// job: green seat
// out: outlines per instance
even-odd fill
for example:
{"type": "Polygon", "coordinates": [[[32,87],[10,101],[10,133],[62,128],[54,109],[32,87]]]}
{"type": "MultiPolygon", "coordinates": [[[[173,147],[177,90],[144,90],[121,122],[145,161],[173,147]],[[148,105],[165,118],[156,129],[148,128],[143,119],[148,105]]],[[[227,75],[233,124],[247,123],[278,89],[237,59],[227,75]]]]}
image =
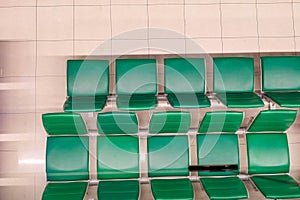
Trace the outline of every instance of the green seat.
{"type": "Polygon", "coordinates": [[[213,73],[214,77],[213,84],[213,90],[216,94],[220,101],[229,108],[252,108],[263,107],[264,105],[263,101],[254,92],[254,59],[252,58],[233,57],[229,58],[224,57],[222,58],[214,58],[214,68],[213,73]]]}
{"type": "Polygon", "coordinates": [[[190,200],[194,199],[193,187],[189,179],[183,177],[190,175],[188,169],[189,161],[189,151],[188,140],[187,136],[180,135],[182,136],[155,136],[148,138],[148,175],[150,178],[159,177],[179,177],[176,179],[161,179],[157,178],[150,181],[152,192],[155,199],[163,199],[190,200]]]}
{"type": "Polygon", "coordinates": [[[157,105],[157,100],[156,96],[157,90],[157,80],[156,59],[116,59],[116,82],[117,106],[119,110],[147,110],[154,109],[157,105]]]}
{"type": "Polygon", "coordinates": [[[172,111],[168,111],[166,112],[157,112],[153,113],[150,122],[149,132],[152,133],[187,133],[190,127],[191,118],[190,117],[190,113],[188,112],[172,111]]]}
{"type": "Polygon", "coordinates": [[[48,114],[43,114],[42,117],[43,125],[46,131],[49,135],[56,135],[75,134],[87,134],[87,130],[84,122],[80,114],[74,113],[46,113],[48,114]]]}
{"type": "Polygon", "coordinates": [[[261,57],[262,69],[262,89],[264,93],[265,91],[266,96],[282,107],[295,108],[300,108],[300,83],[299,79],[300,73],[300,56],[275,56],[271,57],[261,57]]]}
{"type": "Polygon", "coordinates": [[[213,170],[215,169],[199,171],[199,176],[205,176],[200,180],[206,192],[211,199],[243,199],[248,198],[247,190],[243,183],[236,175],[238,175],[240,170],[239,152],[238,137],[236,134],[198,134],[197,137],[198,151],[197,149],[198,157],[198,162],[199,166],[215,167],[216,166],[224,166],[236,165],[238,168],[223,170],[213,170]],[[212,176],[221,176],[217,177],[212,178],[212,176]]]}
{"type": "Polygon", "coordinates": [[[68,137],[58,136],[53,137],[49,137],[47,140],[46,155],[46,166],[47,180],[51,182],[47,184],[43,194],[42,200],[83,200],[88,185],[85,181],[89,179],[89,144],[88,137],[80,136],[82,137],[72,136],[68,137]],[[56,181],[55,183],[51,181],[56,181]]]}
{"type": "Polygon", "coordinates": [[[139,141],[137,137],[133,136],[109,136],[98,136],[97,147],[97,165],[98,179],[100,179],[98,190],[98,199],[105,199],[109,200],[114,199],[125,199],[127,200],[138,199],[139,195],[139,180],[129,180],[139,178],[139,141]]]}
{"type": "Polygon", "coordinates": [[[97,112],[102,110],[106,103],[106,99],[108,94],[109,76],[109,65],[108,61],[104,60],[68,60],[67,65],[67,93],[68,97],[64,105],[64,111],[77,112],[97,112]]]}
{"type": "Polygon", "coordinates": [[[164,60],[164,68],[165,92],[168,96],[167,97],[170,104],[175,108],[202,108],[210,106],[210,102],[208,98],[205,94],[205,62],[203,58],[168,58],[164,60]]]}
{"type": "Polygon", "coordinates": [[[235,133],[240,127],[242,123],[243,119],[243,112],[225,111],[216,111],[214,112],[207,112],[202,120],[201,124],[200,124],[198,132],[201,133],[213,132],[217,133],[222,132],[228,132],[235,133]]]}
{"type": "Polygon", "coordinates": [[[250,127],[249,126],[248,132],[283,132],[287,130],[293,123],[295,120],[297,115],[297,111],[295,110],[265,110],[260,112],[254,120],[250,127]]]}
{"type": "Polygon", "coordinates": [[[246,135],[247,141],[248,165],[248,174],[253,175],[251,179],[257,187],[264,195],[266,198],[273,199],[279,199],[300,198],[300,188],[297,182],[293,178],[288,175],[290,165],[288,144],[287,137],[286,133],[280,133],[276,134],[272,133],[252,133],[246,135]]]}
{"type": "Polygon", "coordinates": [[[97,118],[97,122],[98,132],[101,134],[133,134],[138,132],[138,121],[135,113],[131,113],[123,112],[125,113],[119,112],[109,112],[105,113],[99,113],[97,118]]]}

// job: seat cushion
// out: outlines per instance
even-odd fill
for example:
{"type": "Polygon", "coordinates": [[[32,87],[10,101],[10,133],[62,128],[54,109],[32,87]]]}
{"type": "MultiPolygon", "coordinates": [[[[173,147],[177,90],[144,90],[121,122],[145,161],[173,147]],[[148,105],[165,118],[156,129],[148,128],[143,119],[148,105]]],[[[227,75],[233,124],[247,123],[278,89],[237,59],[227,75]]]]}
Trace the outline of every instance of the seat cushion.
{"type": "Polygon", "coordinates": [[[43,193],[42,200],[83,200],[83,199],[85,195],[88,184],[87,182],[68,182],[64,183],[49,183],[46,187],[43,193]]]}
{"type": "Polygon", "coordinates": [[[106,96],[102,95],[98,96],[84,96],[68,97],[65,103],[64,104],[64,111],[77,112],[97,112],[102,110],[106,103],[106,96]]]}
{"type": "Polygon", "coordinates": [[[160,179],[158,180],[151,180],[151,185],[152,193],[154,197],[154,199],[159,200],[173,199],[180,200],[190,200],[194,199],[194,195],[193,188],[192,184],[189,179],[160,179]]]}
{"type": "Polygon", "coordinates": [[[270,92],[265,95],[267,96],[273,100],[276,103],[282,107],[295,108],[299,108],[300,106],[300,92],[270,92]]]}
{"type": "Polygon", "coordinates": [[[262,193],[263,193],[266,198],[275,199],[299,198],[300,198],[300,188],[298,184],[293,178],[288,175],[270,175],[268,176],[257,176],[251,177],[251,179],[262,193]]]}
{"type": "Polygon", "coordinates": [[[136,94],[134,95],[118,95],[116,100],[117,106],[119,110],[148,110],[155,109],[157,105],[157,99],[155,95],[156,94],[136,94]]]}
{"type": "Polygon", "coordinates": [[[129,180],[125,181],[100,181],[98,188],[98,198],[102,200],[112,200],[116,199],[129,200],[137,200],[139,197],[139,182],[134,180],[129,180]]]}
{"type": "Polygon", "coordinates": [[[264,104],[260,97],[253,93],[218,93],[217,96],[221,102],[229,108],[252,108],[263,107],[264,105],[264,104]]]}
{"type": "Polygon", "coordinates": [[[172,107],[177,108],[199,108],[210,107],[210,102],[208,98],[205,94],[200,93],[190,94],[175,94],[171,93],[173,94],[168,94],[167,98],[172,107]]]}
{"type": "Polygon", "coordinates": [[[248,198],[248,195],[247,190],[242,181],[237,177],[226,177],[224,178],[201,178],[200,180],[206,192],[207,193],[211,200],[228,199],[243,199],[248,198]]]}

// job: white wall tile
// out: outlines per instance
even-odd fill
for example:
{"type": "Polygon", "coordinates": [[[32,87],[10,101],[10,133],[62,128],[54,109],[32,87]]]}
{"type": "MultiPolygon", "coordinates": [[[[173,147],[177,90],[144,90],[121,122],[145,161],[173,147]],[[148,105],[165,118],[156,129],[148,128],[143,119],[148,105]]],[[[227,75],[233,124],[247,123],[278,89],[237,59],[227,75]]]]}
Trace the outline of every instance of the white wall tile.
{"type": "Polygon", "coordinates": [[[113,38],[126,39],[147,39],[147,6],[139,5],[133,5],[129,6],[123,5],[115,5],[111,7],[112,21],[112,34],[113,38]],[[144,30],[139,30],[142,29],[144,30]]]}
{"type": "Polygon", "coordinates": [[[33,134],[35,133],[35,114],[33,113],[20,113],[18,114],[0,114],[0,134],[7,134],[11,133],[16,134],[22,133],[33,134]]]}
{"type": "Polygon", "coordinates": [[[223,38],[223,53],[249,53],[253,52],[254,53],[258,52],[259,49],[258,44],[258,39],[256,38],[223,38]]]}
{"type": "Polygon", "coordinates": [[[222,4],[221,8],[222,10],[222,31],[223,37],[257,37],[257,31],[256,12],[256,8],[255,4],[222,4]]]}
{"type": "Polygon", "coordinates": [[[110,12],[110,7],[108,6],[76,6],[75,9],[75,40],[82,40],[86,39],[93,40],[93,39],[102,40],[107,39],[111,37],[110,12]]]}
{"type": "Polygon", "coordinates": [[[34,76],[35,74],[35,64],[36,48],[36,44],[37,43],[28,41],[29,42],[8,42],[10,41],[4,41],[0,42],[0,48],[2,53],[0,53],[0,77],[15,76],[34,76]]]}
{"type": "Polygon", "coordinates": [[[35,110],[35,84],[34,77],[12,77],[8,78],[1,78],[0,81],[0,88],[1,86],[0,95],[0,113],[23,113],[34,112],[35,110]]]}
{"type": "Polygon", "coordinates": [[[222,53],[222,42],[220,38],[212,39],[208,38],[205,38],[201,39],[190,39],[186,40],[186,53],[189,54],[194,54],[211,53],[222,53]]]}
{"type": "Polygon", "coordinates": [[[220,3],[220,0],[185,0],[185,4],[211,4],[220,3]]]}
{"type": "Polygon", "coordinates": [[[260,52],[291,52],[295,51],[295,47],[294,38],[260,38],[259,40],[260,52]]]}
{"type": "Polygon", "coordinates": [[[0,40],[35,40],[36,36],[36,8],[34,7],[11,7],[7,8],[0,8],[0,25],[1,29],[0,34],[0,40]]]}
{"type": "Polygon", "coordinates": [[[75,0],[75,5],[110,5],[110,0],[75,0]]]}
{"type": "Polygon", "coordinates": [[[186,34],[190,37],[221,37],[221,33],[220,12],[220,7],[217,3],[212,5],[188,5],[187,4],[185,13],[186,19],[186,34]]]}
{"type": "Polygon", "coordinates": [[[93,56],[102,55],[110,55],[112,50],[111,49],[111,40],[107,40],[105,41],[75,41],[75,55],[93,56]]]}
{"type": "Polygon", "coordinates": [[[150,54],[185,54],[185,39],[172,39],[166,38],[168,39],[151,39],[149,40],[149,44],[150,54]]]}
{"type": "Polygon", "coordinates": [[[121,0],[111,0],[111,4],[121,4],[128,5],[133,4],[137,5],[138,4],[142,4],[146,5],[147,4],[147,0],[125,0],[127,1],[121,0]]]}
{"type": "Polygon", "coordinates": [[[293,29],[292,12],[292,8],[291,4],[281,3],[283,4],[259,4],[257,5],[258,25],[259,36],[261,37],[288,36],[294,36],[293,29]]]}
{"type": "Polygon", "coordinates": [[[235,3],[233,4],[238,3],[242,4],[245,3],[254,3],[257,1],[255,0],[246,0],[248,1],[242,0],[221,0],[221,3],[225,3],[223,4],[230,3],[235,3]]]}
{"type": "Polygon", "coordinates": [[[177,37],[183,38],[184,36],[184,9],[183,5],[150,5],[149,8],[149,27],[152,28],[157,28],[161,30],[163,32],[150,32],[149,35],[150,38],[175,38],[173,37],[179,38],[177,37]],[[167,32],[170,31],[174,32],[174,34],[171,34],[167,32]]]}
{"type": "Polygon", "coordinates": [[[69,5],[73,5],[73,0],[37,0],[37,5],[40,6],[54,6],[69,5]]]}
{"type": "Polygon", "coordinates": [[[295,34],[296,36],[300,36],[300,3],[294,3],[293,6],[294,15],[293,19],[294,17],[294,22],[295,34]]]}
{"type": "Polygon", "coordinates": [[[57,7],[38,7],[38,40],[72,40],[73,38],[73,7],[71,6],[59,6],[57,7]]]}
{"type": "Polygon", "coordinates": [[[37,77],[36,81],[36,108],[38,112],[54,112],[63,111],[63,105],[66,99],[66,77],[37,77]]]}
{"type": "Polygon", "coordinates": [[[148,0],[148,4],[168,4],[166,5],[175,4],[184,4],[184,0],[148,0]]]}
{"type": "Polygon", "coordinates": [[[294,0],[257,0],[257,3],[272,3],[270,4],[275,3],[290,3],[294,0]]]}
{"type": "Polygon", "coordinates": [[[37,76],[62,76],[66,75],[66,63],[68,59],[72,59],[73,55],[73,42],[71,41],[38,41],[38,45],[37,46],[38,50],[37,55],[37,76]]]}
{"type": "Polygon", "coordinates": [[[21,0],[23,1],[17,0],[1,0],[0,3],[0,7],[18,6],[35,6],[36,4],[36,0],[21,0]]]}
{"type": "Polygon", "coordinates": [[[300,52],[300,37],[296,37],[295,39],[296,43],[296,51],[300,52]]]}
{"type": "Polygon", "coordinates": [[[131,39],[133,40],[112,40],[112,54],[115,55],[133,55],[148,54],[148,41],[146,40],[137,40],[131,39]]]}

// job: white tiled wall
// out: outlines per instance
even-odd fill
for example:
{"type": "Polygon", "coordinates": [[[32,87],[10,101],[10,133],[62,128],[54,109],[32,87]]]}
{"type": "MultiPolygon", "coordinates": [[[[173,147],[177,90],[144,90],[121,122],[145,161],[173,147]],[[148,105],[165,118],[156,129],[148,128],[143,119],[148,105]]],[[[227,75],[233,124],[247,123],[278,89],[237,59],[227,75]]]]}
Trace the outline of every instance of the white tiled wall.
{"type": "MultiPolygon", "coordinates": [[[[45,143],[45,133],[41,124],[41,113],[61,111],[66,94],[66,60],[71,59],[75,56],[123,54],[133,54],[137,55],[158,54],[236,53],[255,52],[300,52],[300,0],[145,0],[0,0],[0,177],[0,199],[16,200],[23,199],[40,199],[45,183],[44,155],[45,143]],[[32,159],[38,162],[34,164],[20,164],[20,159],[32,159]]],[[[299,169],[300,165],[298,155],[300,147],[300,138],[295,131],[290,135],[292,163],[293,169],[299,169]]]]}

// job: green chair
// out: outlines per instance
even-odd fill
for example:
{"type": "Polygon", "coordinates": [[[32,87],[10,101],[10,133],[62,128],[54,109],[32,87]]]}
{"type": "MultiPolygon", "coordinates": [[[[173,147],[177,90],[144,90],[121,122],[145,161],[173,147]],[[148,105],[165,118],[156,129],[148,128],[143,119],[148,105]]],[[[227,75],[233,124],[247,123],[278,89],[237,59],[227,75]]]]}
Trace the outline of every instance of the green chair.
{"type": "Polygon", "coordinates": [[[43,114],[42,117],[43,125],[46,131],[49,135],[74,135],[87,134],[87,131],[85,123],[80,114],[74,113],[67,113],[61,112],[63,113],[51,113],[43,114]]]}
{"type": "Polygon", "coordinates": [[[299,94],[300,86],[300,79],[299,81],[300,73],[300,56],[277,56],[275,57],[261,57],[262,71],[262,91],[266,93],[264,94],[268,97],[281,107],[296,108],[300,108],[300,92],[299,94]]]}
{"type": "Polygon", "coordinates": [[[189,151],[188,140],[187,136],[158,136],[148,137],[148,176],[150,177],[150,181],[152,192],[154,199],[161,200],[159,199],[190,200],[194,199],[194,195],[192,183],[190,181],[187,177],[189,174],[188,165],[189,167],[189,151]],[[159,177],[173,177],[172,179],[168,179],[158,178],[159,177]]]}
{"type": "Polygon", "coordinates": [[[280,133],[284,132],[292,125],[295,120],[297,115],[297,111],[295,110],[265,110],[260,112],[254,120],[250,127],[248,128],[248,132],[280,132],[280,133]]]}
{"type": "Polygon", "coordinates": [[[287,174],[289,172],[290,164],[288,142],[286,133],[251,133],[246,135],[247,142],[248,164],[248,173],[252,175],[251,179],[257,187],[263,194],[266,198],[271,199],[285,199],[300,198],[300,188],[298,184],[292,177],[287,174]]]}
{"type": "Polygon", "coordinates": [[[210,102],[208,98],[205,94],[206,87],[205,80],[205,62],[203,58],[168,58],[164,60],[164,70],[165,92],[167,96],[169,103],[175,108],[199,108],[210,107],[210,102]]]}
{"type": "Polygon", "coordinates": [[[102,110],[106,103],[108,93],[109,77],[109,62],[105,60],[68,60],[67,65],[67,93],[68,97],[64,105],[64,111],[79,112],[97,112],[102,110]]]}
{"type": "Polygon", "coordinates": [[[137,136],[123,135],[114,135],[117,134],[132,134],[137,133],[138,129],[136,114],[132,113],[127,113],[112,112],[108,113],[104,113],[98,114],[98,131],[102,136],[98,136],[97,145],[97,163],[98,179],[100,179],[98,190],[98,198],[102,200],[122,199],[127,200],[139,199],[139,181],[137,180],[140,176],[139,171],[139,140],[137,136]]]}
{"type": "Polygon", "coordinates": [[[261,98],[254,93],[254,58],[232,57],[224,57],[222,58],[214,58],[214,68],[213,73],[214,77],[213,84],[213,90],[216,94],[219,100],[225,105],[229,108],[252,108],[263,107],[264,104],[261,98]]]}
{"type": "Polygon", "coordinates": [[[173,111],[168,111],[166,112],[157,112],[153,113],[150,122],[149,132],[152,133],[187,133],[190,127],[191,118],[189,112],[173,111]]]}
{"type": "Polygon", "coordinates": [[[235,133],[240,127],[242,123],[243,119],[243,114],[242,112],[228,111],[217,111],[213,112],[207,112],[202,120],[198,130],[199,133],[205,133],[210,132],[219,133],[224,132],[235,133]]]}
{"type": "Polygon", "coordinates": [[[116,102],[119,110],[150,110],[156,108],[157,104],[157,100],[156,96],[157,92],[157,80],[156,59],[116,59],[116,90],[117,98],[116,102]]]}
{"type": "Polygon", "coordinates": [[[201,134],[197,135],[197,148],[198,164],[199,170],[198,175],[201,176],[200,180],[206,192],[211,199],[241,199],[248,198],[247,190],[241,180],[237,176],[240,171],[238,136],[234,134],[241,126],[243,119],[243,112],[226,111],[217,111],[215,112],[207,112],[204,117],[200,125],[198,132],[208,134],[201,134]]]}
{"type": "Polygon", "coordinates": [[[88,154],[89,144],[88,137],[82,136],[80,137],[76,136],[62,137],[64,136],[47,137],[46,158],[46,165],[47,181],[49,181],[43,193],[42,200],[83,200],[87,189],[89,176],[89,152],[88,154]]]}

